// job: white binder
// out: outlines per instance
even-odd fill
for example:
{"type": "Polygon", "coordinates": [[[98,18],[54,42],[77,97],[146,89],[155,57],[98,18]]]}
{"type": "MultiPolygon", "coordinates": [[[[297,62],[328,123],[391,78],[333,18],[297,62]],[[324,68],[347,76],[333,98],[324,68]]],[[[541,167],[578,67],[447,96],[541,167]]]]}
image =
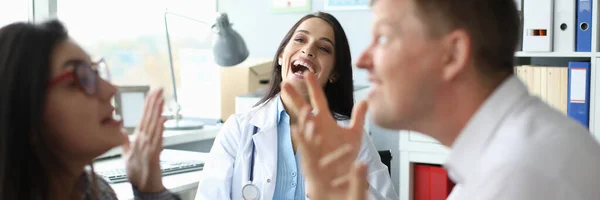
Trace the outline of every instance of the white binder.
{"type": "Polygon", "coordinates": [[[522,11],[522,2],[523,4],[522,0],[514,0],[518,11],[522,11]]]}
{"type": "Polygon", "coordinates": [[[576,42],[575,38],[577,25],[576,22],[576,2],[573,0],[554,0],[554,25],[553,50],[556,52],[575,52],[575,46],[576,42]]]}
{"type": "Polygon", "coordinates": [[[553,0],[525,0],[523,3],[524,25],[523,38],[523,51],[534,52],[552,52],[553,36],[553,16],[554,12],[553,7],[553,0]]]}
{"type": "Polygon", "coordinates": [[[518,11],[519,17],[519,35],[517,47],[516,46],[516,51],[522,51],[523,37],[523,11],[522,7],[523,3],[522,0],[515,0],[515,3],[518,11]]]}

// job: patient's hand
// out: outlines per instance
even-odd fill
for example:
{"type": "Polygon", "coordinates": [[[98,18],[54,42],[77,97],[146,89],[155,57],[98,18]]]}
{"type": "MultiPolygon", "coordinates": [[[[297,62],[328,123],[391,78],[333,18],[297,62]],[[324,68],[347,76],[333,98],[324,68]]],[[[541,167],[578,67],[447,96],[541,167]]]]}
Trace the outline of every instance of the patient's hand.
{"type": "Polygon", "coordinates": [[[143,115],[134,133],[135,139],[130,142],[126,132],[124,134],[126,138],[126,142],[123,146],[123,155],[125,159],[128,178],[132,185],[142,192],[153,193],[164,191],[165,189],[162,182],[162,173],[160,167],[160,154],[163,148],[163,135],[165,118],[161,116],[164,102],[162,89],[150,93],[146,98],[143,115]]]}

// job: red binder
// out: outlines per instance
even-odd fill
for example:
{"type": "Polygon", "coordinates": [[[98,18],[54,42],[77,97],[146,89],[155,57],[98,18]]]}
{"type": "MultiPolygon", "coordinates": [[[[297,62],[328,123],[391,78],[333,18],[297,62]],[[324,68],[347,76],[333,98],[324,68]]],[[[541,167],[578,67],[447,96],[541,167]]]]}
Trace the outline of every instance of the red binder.
{"type": "Polygon", "coordinates": [[[413,188],[414,200],[446,200],[451,191],[455,184],[450,180],[445,169],[442,167],[437,165],[419,164],[414,164],[414,179],[413,188]]]}

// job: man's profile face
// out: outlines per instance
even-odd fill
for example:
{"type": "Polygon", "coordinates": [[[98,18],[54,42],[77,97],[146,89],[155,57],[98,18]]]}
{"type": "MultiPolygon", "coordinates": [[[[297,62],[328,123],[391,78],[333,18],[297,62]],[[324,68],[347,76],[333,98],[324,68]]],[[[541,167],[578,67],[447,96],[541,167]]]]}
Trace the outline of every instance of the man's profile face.
{"type": "Polygon", "coordinates": [[[377,0],[373,6],[372,42],[360,57],[357,63],[359,67],[369,71],[369,80],[373,85],[368,97],[369,108],[372,119],[377,125],[391,129],[411,129],[415,122],[424,118],[424,114],[434,106],[432,100],[436,87],[440,81],[441,73],[440,68],[442,59],[439,52],[442,48],[437,40],[428,34],[428,24],[424,24],[412,0],[377,0]]]}

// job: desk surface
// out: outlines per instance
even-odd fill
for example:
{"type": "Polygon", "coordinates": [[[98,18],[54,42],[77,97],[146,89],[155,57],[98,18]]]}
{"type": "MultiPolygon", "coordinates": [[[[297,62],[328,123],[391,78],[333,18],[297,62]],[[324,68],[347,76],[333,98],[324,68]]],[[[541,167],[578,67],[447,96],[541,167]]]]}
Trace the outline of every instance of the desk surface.
{"type": "MultiPolygon", "coordinates": [[[[202,176],[202,171],[195,171],[178,174],[163,176],[163,184],[170,191],[175,193],[191,189],[196,188],[200,179],[202,176]]],[[[209,154],[196,152],[166,149],[161,154],[161,160],[181,159],[190,158],[205,160],[209,154]]],[[[100,171],[108,169],[121,168],[125,167],[124,161],[121,157],[117,157],[94,162],[94,167],[96,171],[100,171]]],[[[117,195],[118,199],[133,199],[133,194],[130,182],[121,182],[123,183],[110,184],[117,195]]]]}
{"type": "MultiPolygon", "coordinates": [[[[208,126],[208,125],[201,129],[192,130],[172,131],[165,131],[163,134],[163,146],[167,147],[169,146],[181,144],[206,140],[214,139],[220,131],[221,125],[214,125],[208,126]]],[[[119,146],[112,149],[107,152],[98,158],[103,158],[120,155],[123,149],[119,146]]],[[[131,135],[128,137],[132,140],[135,138],[131,135]]]]}

